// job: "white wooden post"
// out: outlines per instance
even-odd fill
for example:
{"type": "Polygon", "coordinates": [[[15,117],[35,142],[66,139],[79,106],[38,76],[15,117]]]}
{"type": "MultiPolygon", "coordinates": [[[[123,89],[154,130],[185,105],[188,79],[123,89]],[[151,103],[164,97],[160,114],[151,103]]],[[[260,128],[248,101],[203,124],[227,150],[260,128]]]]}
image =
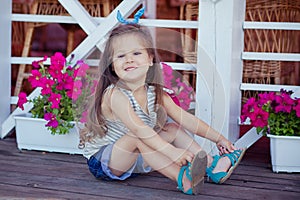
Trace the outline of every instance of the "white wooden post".
{"type": "MultiPolygon", "coordinates": [[[[207,123],[213,128],[221,133],[232,142],[235,142],[239,136],[238,116],[240,115],[241,95],[239,87],[242,80],[242,62],[241,55],[244,43],[242,26],[245,14],[245,0],[221,0],[217,1],[207,0],[200,0],[199,4],[198,50],[197,73],[197,85],[196,98],[197,102],[196,109],[196,115],[207,123]]],[[[216,149],[214,144],[204,139],[197,137],[196,139],[204,148],[207,152],[216,153],[216,149]]]]}
{"type": "MultiPolygon", "coordinates": [[[[1,46],[0,51],[0,81],[1,79],[0,90],[1,94],[0,97],[0,126],[10,113],[11,80],[11,66],[10,62],[11,52],[11,22],[12,4],[12,0],[1,1],[2,5],[0,7],[0,37],[0,42],[1,46]]],[[[2,130],[1,125],[0,127],[0,134],[2,130]]]]}

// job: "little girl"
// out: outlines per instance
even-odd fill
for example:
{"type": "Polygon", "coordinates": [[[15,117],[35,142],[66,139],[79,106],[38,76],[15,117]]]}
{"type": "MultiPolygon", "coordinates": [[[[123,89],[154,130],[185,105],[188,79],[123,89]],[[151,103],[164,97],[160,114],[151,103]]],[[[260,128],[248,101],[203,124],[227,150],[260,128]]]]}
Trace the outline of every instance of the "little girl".
{"type": "Polygon", "coordinates": [[[88,120],[85,128],[82,132],[81,138],[85,145],[84,150],[84,155],[88,160],[89,169],[94,176],[106,180],[124,180],[140,173],[146,173],[155,170],[172,180],[177,182],[179,190],[187,194],[198,194],[206,172],[215,183],[222,183],[228,178],[243,156],[244,151],[238,150],[225,138],[199,119],[185,111],[175,104],[168,94],[164,90],[160,62],[150,34],[147,28],[136,24],[118,25],[111,33],[100,61],[100,75],[93,101],[90,106],[88,120]],[[212,157],[206,154],[196,142],[187,134],[185,130],[208,139],[216,143],[221,155],[212,157]],[[166,121],[168,116],[173,122],[166,121]]]}

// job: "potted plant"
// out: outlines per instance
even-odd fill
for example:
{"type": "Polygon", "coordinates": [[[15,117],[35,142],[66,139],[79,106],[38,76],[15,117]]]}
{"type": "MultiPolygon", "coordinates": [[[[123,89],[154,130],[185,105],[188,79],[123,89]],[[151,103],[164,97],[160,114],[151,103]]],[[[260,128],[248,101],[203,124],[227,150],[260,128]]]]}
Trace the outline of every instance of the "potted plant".
{"type": "Polygon", "coordinates": [[[287,172],[300,172],[300,160],[297,159],[300,148],[300,98],[292,97],[293,92],[281,89],[280,92],[266,92],[258,94],[258,98],[249,98],[247,102],[243,106],[242,110],[241,121],[244,122],[249,119],[252,126],[256,127],[258,133],[262,132],[262,134],[270,138],[270,147],[272,166],[273,172],[278,172],[282,171],[287,172]]]}
{"type": "Polygon", "coordinates": [[[78,148],[79,142],[79,133],[78,129],[80,124],[85,122],[86,111],[86,102],[91,94],[94,83],[91,76],[87,75],[88,65],[82,61],[77,61],[72,67],[72,59],[68,63],[65,58],[59,51],[50,57],[50,65],[46,67],[47,56],[42,60],[32,62],[33,70],[32,68],[31,75],[28,79],[32,87],[41,89],[40,95],[28,100],[26,93],[22,92],[19,95],[18,106],[24,110],[24,103],[29,103],[34,104],[30,114],[25,116],[15,116],[16,122],[16,136],[19,149],[29,149],[71,153],[81,153],[82,150],[78,148]]]}

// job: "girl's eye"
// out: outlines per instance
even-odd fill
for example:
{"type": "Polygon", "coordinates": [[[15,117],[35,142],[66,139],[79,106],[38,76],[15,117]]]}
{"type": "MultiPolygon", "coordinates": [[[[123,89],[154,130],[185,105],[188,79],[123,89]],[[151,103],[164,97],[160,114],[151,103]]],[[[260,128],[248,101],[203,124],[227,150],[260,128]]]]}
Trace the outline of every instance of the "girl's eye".
{"type": "Polygon", "coordinates": [[[142,53],[140,52],[134,52],[134,55],[140,55],[142,53]]]}
{"type": "Polygon", "coordinates": [[[122,58],[126,55],[122,54],[120,55],[118,55],[117,58],[122,58]]]}

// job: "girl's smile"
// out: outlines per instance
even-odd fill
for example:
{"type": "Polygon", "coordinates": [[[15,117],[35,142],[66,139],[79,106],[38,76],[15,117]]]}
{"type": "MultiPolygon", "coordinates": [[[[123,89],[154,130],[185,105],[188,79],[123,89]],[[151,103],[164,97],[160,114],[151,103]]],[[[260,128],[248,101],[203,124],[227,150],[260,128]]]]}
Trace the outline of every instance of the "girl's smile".
{"type": "Polygon", "coordinates": [[[119,78],[126,83],[135,83],[135,85],[144,85],[148,69],[152,62],[153,58],[148,53],[143,41],[135,35],[131,34],[124,34],[126,35],[118,36],[113,42],[113,69],[119,78]]]}

